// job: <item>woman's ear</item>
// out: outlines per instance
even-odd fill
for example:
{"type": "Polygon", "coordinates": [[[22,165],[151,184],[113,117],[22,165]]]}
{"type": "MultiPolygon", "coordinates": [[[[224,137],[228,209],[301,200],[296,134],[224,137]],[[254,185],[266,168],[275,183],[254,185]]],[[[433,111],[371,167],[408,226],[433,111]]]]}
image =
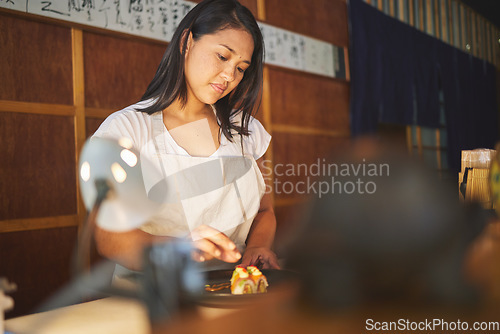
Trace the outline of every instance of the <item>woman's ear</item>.
{"type": "Polygon", "coordinates": [[[185,42],[186,44],[185,54],[186,56],[193,42],[192,32],[187,29],[185,29],[182,34],[181,37],[180,50],[181,54],[182,54],[184,46],[185,42]]]}

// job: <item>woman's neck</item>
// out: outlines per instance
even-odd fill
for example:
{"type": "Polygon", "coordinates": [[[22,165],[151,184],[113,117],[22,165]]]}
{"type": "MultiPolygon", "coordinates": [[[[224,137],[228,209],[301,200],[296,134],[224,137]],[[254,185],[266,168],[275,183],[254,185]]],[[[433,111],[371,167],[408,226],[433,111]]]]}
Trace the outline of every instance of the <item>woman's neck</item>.
{"type": "Polygon", "coordinates": [[[187,103],[183,106],[179,99],[163,110],[164,115],[167,114],[186,121],[187,122],[195,121],[203,118],[207,118],[207,116],[211,116],[212,112],[211,106],[203,103],[195,103],[187,101],[187,103]]]}
{"type": "Polygon", "coordinates": [[[184,107],[177,101],[166,108],[163,112],[163,123],[173,139],[176,143],[192,156],[210,156],[217,150],[220,145],[219,138],[220,129],[215,115],[212,110],[211,106],[206,104],[195,106],[186,104],[184,107]]]}

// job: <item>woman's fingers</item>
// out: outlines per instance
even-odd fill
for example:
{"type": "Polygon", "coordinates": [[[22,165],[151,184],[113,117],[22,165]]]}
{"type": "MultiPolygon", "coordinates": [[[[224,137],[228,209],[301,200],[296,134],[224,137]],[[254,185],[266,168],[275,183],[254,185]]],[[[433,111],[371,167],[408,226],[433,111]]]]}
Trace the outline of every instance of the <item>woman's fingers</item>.
{"type": "Polygon", "coordinates": [[[228,262],[237,262],[241,257],[241,255],[237,249],[235,244],[223,233],[215,229],[205,225],[202,225],[192,231],[191,236],[194,245],[201,253],[199,257],[199,261],[203,261],[215,258],[228,262]]]}
{"type": "Polygon", "coordinates": [[[276,257],[270,257],[263,261],[263,269],[281,269],[276,257]]]}

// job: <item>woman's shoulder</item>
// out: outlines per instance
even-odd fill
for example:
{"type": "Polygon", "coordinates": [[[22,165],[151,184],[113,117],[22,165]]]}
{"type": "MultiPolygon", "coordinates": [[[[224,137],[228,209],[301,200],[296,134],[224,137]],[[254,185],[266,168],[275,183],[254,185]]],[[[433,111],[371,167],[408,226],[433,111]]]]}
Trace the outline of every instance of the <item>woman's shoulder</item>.
{"type": "MultiPolygon", "coordinates": [[[[251,115],[249,115],[248,118],[248,126],[249,130],[254,129],[252,128],[260,129],[264,129],[264,127],[260,121],[258,119],[251,115]]],[[[241,126],[243,117],[243,113],[240,111],[236,111],[230,116],[230,121],[238,126],[241,126]]]]}
{"type": "Polygon", "coordinates": [[[107,117],[99,127],[93,136],[104,137],[128,137],[132,139],[144,131],[149,131],[152,116],[140,110],[150,105],[151,101],[141,101],[114,112],[107,117]]]}
{"type": "MultiPolygon", "coordinates": [[[[245,149],[245,151],[250,153],[256,160],[262,156],[266,151],[269,145],[271,140],[271,136],[266,130],[260,121],[256,118],[250,115],[248,121],[248,127],[249,135],[243,137],[243,141],[245,149]]],[[[239,126],[241,126],[242,116],[242,112],[233,114],[232,121],[239,126]]]]}

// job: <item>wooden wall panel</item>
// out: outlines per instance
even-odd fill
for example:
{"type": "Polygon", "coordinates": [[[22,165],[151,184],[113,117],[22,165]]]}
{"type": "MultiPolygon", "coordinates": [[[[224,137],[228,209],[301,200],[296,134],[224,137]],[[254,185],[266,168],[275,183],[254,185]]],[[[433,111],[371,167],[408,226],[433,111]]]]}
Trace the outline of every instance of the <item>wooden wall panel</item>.
{"type": "Polygon", "coordinates": [[[15,308],[4,315],[9,318],[34,312],[36,307],[39,307],[40,303],[50,297],[70,280],[70,262],[74,246],[76,242],[77,228],[73,227],[51,229],[5,233],[0,233],[0,276],[6,276],[10,281],[17,283],[17,291],[9,295],[13,297],[15,304],[15,308]]]}
{"type": "Polygon", "coordinates": [[[93,135],[93,133],[97,130],[100,125],[104,120],[104,118],[100,118],[88,117],[86,119],[86,136],[87,138],[93,135]]]}
{"type": "MultiPolygon", "coordinates": [[[[280,183],[274,186],[275,196],[277,204],[279,205],[293,198],[297,199],[301,198],[304,200],[310,196],[317,197],[317,193],[299,193],[305,191],[303,185],[296,189],[298,182],[307,182],[307,178],[311,176],[310,181],[316,180],[315,169],[310,169],[312,165],[324,162],[323,159],[327,159],[342,150],[350,141],[350,137],[336,137],[316,135],[305,135],[290,133],[280,133],[274,132],[273,142],[275,181],[280,183]],[[294,188],[292,192],[288,190],[292,188],[292,184],[294,188]],[[306,173],[303,166],[307,166],[306,173]],[[310,172],[309,176],[304,174],[310,172]]],[[[325,176],[321,174],[319,177],[325,176]]]]}
{"type": "MultiPolygon", "coordinates": [[[[0,154],[8,163],[0,165],[0,223],[22,225],[30,231],[0,233],[0,272],[19,285],[19,291],[13,296],[16,300],[16,310],[8,314],[9,317],[28,313],[45,298],[53,294],[69,277],[69,260],[76,240],[77,226],[59,227],[76,224],[82,212],[77,212],[76,175],[77,153],[75,137],[81,142],[83,135],[89,137],[110,113],[137,101],[153,77],[167,44],[105,32],[85,31],[73,30],[49,20],[47,24],[11,17],[1,12],[0,28],[10,33],[0,36],[0,55],[9,62],[0,65],[0,78],[10,80],[15,88],[10,89],[5,83],[0,84],[0,99],[38,103],[34,104],[16,104],[17,110],[4,109],[0,114],[0,154]],[[61,111],[54,110],[53,105],[40,103],[62,104],[70,107],[61,111]],[[38,115],[29,114],[29,108],[40,108],[38,115]],[[37,226],[49,219],[51,223],[38,230],[37,226]],[[75,68],[72,68],[72,42],[74,46],[75,68]],[[77,96],[85,92],[85,104],[77,96]],[[24,78],[36,79],[26,83],[24,78]],[[22,54],[27,49],[31,54],[22,54]]],[[[274,148],[277,163],[310,163],[350,139],[331,135],[336,132],[348,133],[348,105],[349,83],[297,71],[265,66],[268,72],[266,97],[258,116],[273,135],[273,143],[265,158],[273,159],[274,148]]],[[[344,0],[316,0],[306,6],[300,1],[289,2],[285,7],[280,0],[241,0],[242,4],[248,7],[260,20],[341,46],[347,46],[347,12],[344,0]]],[[[278,198],[276,210],[279,224],[278,233],[284,233],[293,227],[291,217],[295,216],[305,199],[292,196],[278,198]]],[[[93,255],[92,260],[97,261],[100,257],[93,255]]]]}
{"type": "Polygon", "coordinates": [[[70,29],[14,17],[0,12],[0,72],[0,100],[8,100],[62,104],[72,105],[72,98],[71,72],[72,68],[70,29]]]}
{"type": "Polygon", "coordinates": [[[76,189],[74,129],[72,117],[23,114],[18,113],[0,112],[0,155],[1,159],[0,170],[0,220],[67,215],[76,214],[76,189]]]}
{"type": "Polygon", "coordinates": [[[297,73],[277,68],[272,68],[269,72],[272,100],[271,98],[272,119],[273,123],[310,127],[324,130],[335,131],[340,131],[347,135],[349,127],[349,83],[339,80],[333,80],[329,78],[313,75],[305,74],[297,75],[297,73]]]}
{"type": "Polygon", "coordinates": [[[297,230],[307,219],[310,202],[306,201],[297,201],[275,207],[275,213],[277,221],[277,229],[275,241],[275,249],[281,257],[285,256],[286,249],[291,239],[297,236],[296,234],[297,230]]]}
{"type": "Polygon", "coordinates": [[[153,43],[130,40],[86,32],[83,39],[84,51],[85,103],[86,107],[95,108],[109,108],[118,110],[139,100],[153,77],[160,62],[166,47],[164,43],[153,43]]]}
{"type": "Polygon", "coordinates": [[[350,142],[350,137],[338,137],[311,135],[305,135],[289,133],[274,133],[273,143],[275,180],[273,187],[275,198],[275,209],[277,224],[276,241],[275,245],[278,253],[282,252],[286,245],[295,235],[297,226],[307,220],[307,212],[310,202],[318,198],[319,186],[317,181],[326,176],[322,173],[316,177],[316,167],[310,167],[319,162],[323,163],[343,150],[350,142]],[[306,172],[302,166],[307,166],[306,172]],[[313,188],[307,188],[309,183],[313,188]],[[287,173],[296,175],[286,175],[287,173]]]}
{"type": "Polygon", "coordinates": [[[266,22],[273,25],[302,34],[329,42],[339,46],[348,46],[348,41],[347,6],[345,0],[324,0],[304,1],[292,1],[284,3],[282,0],[265,0],[266,22]]]}

